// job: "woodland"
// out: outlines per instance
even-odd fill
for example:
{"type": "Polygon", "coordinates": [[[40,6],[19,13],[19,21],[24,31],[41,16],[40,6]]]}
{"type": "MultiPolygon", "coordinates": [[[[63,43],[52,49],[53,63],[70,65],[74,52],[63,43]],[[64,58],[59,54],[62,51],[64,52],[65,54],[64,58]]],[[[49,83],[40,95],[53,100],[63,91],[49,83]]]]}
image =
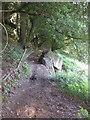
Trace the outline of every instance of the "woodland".
{"type": "Polygon", "coordinates": [[[2,99],[2,117],[5,118],[84,118],[85,120],[89,118],[89,97],[88,64],[89,41],[90,33],[89,34],[90,26],[90,3],[86,2],[2,2],[2,22],[0,22],[0,26],[2,27],[2,49],[0,52],[0,58],[2,55],[2,75],[0,79],[2,82],[2,95],[0,95],[0,99],[2,99]],[[50,51],[62,59],[63,63],[62,64],[62,70],[60,71],[54,67],[55,72],[55,76],[50,78],[49,75],[53,76],[52,72],[46,68],[45,64],[42,63],[40,58],[45,55],[45,54],[50,51]]]}

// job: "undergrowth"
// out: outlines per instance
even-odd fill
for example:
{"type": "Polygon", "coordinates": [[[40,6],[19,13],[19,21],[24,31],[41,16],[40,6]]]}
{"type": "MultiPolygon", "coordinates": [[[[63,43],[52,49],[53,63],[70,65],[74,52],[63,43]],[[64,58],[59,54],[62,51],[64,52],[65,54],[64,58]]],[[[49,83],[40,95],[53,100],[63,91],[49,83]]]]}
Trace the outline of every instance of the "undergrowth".
{"type": "MultiPolygon", "coordinates": [[[[29,66],[28,68],[28,63],[26,62],[24,62],[23,66],[19,66],[22,68],[22,67],[25,69],[22,69],[22,72],[19,70],[15,72],[12,73],[8,78],[4,80],[3,78],[2,83],[2,88],[3,98],[5,98],[5,97],[10,95],[10,93],[15,93],[13,92],[19,84],[19,81],[18,80],[25,76],[29,74],[30,70],[29,66]]],[[[20,61],[23,54],[23,50],[17,45],[17,48],[16,45],[9,44],[9,45],[2,54],[2,68],[3,70],[3,65],[7,70],[6,64],[7,65],[9,69],[8,73],[7,74],[11,71],[11,69],[15,68],[13,69],[17,68],[18,65],[20,61]],[[4,65],[5,63],[6,65],[4,65]]],[[[2,78],[4,75],[5,74],[6,74],[5,72],[3,75],[2,78]]]]}
{"type": "Polygon", "coordinates": [[[15,46],[10,45],[8,46],[7,46],[5,50],[2,54],[2,63],[4,59],[5,63],[6,62],[13,64],[15,66],[18,64],[23,53],[22,49],[15,46]]]}
{"type": "Polygon", "coordinates": [[[63,68],[62,72],[58,72],[57,70],[56,74],[55,81],[57,81],[58,89],[59,89],[67,93],[76,97],[77,96],[82,100],[86,102],[88,102],[88,72],[87,68],[88,69],[87,65],[86,65],[83,63],[81,63],[76,60],[71,59],[68,57],[67,57],[64,55],[58,53],[58,54],[63,60],[63,68]]]}

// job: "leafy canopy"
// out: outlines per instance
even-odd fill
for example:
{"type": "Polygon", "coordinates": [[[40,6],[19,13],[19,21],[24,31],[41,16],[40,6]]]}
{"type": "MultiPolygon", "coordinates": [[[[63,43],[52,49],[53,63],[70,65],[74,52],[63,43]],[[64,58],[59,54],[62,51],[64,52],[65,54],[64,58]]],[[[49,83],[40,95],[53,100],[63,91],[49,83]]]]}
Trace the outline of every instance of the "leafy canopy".
{"type": "Polygon", "coordinates": [[[55,50],[59,49],[64,52],[68,54],[69,56],[77,58],[79,60],[87,61],[85,60],[87,60],[88,52],[87,54],[88,48],[88,26],[87,11],[88,3],[86,2],[50,2],[52,3],[46,2],[36,2],[29,3],[31,2],[21,3],[11,2],[10,4],[9,2],[8,8],[14,10],[16,10],[11,13],[15,12],[17,13],[19,12],[25,14],[27,14],[27,18],[28,24],[27,22],[28,31],[26,35],[25,33],[27,41],[31,41],[37,34],[38,40],[37,45],[38,47],[38,44],[43,43],[43,45],[47,46],[51,48],[51,50],[55,50]],[[33,20],[33,25],[31,25],[32,23],[33,20]]]}

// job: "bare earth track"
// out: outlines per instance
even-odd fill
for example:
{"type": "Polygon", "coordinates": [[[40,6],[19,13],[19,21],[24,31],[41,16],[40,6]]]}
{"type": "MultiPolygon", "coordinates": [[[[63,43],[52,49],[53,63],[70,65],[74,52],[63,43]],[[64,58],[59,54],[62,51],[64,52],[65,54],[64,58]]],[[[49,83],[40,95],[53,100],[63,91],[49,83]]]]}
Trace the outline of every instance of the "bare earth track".
{"type": "Polygon", "coordinates": [[[69,96],[66,94],[60,91],[56,88],[56,84],[54,81],[48,80],[49,74],[49,73],[45,66],[36,62],[36,60],[37,56],[33,56],[33,54],[29,59],[28,61],[29,65],[31,68],[30,76],[29,76],[25,79],[20,79],[20,84],[18,88],[14,91],[15,93],[13,94],[8,98],[8,102],[3,102],[3,106],[7,106],[7,108],[5,111],[3,108],[3,118],[69,118],[74,117],[76,118],[78,114],[79,106],[83,106],[85,109],[86,105],[82,104],[79,100],[69,96]],[[33,80],[29,78],[33,75],[34,75],[34,79],[33,80]]]}

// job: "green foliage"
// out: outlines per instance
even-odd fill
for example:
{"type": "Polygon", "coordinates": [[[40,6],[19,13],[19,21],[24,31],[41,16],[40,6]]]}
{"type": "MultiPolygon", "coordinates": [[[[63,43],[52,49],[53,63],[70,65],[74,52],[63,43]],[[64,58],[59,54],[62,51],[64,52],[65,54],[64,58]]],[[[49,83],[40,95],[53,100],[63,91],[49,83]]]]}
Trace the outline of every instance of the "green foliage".
{"type": "MultiPolygon", "coordinates": [[[[5,50],[2,54],[2,62],[3,63],[3,61],[8,67],[8,68],[12,67],[16,68],[19,62],[22,55],[22,51],[21,48],[17,47],[16,48],[16,43],[13,43],[13,45],[10,41],[8,48],[7,46],[5,50]]],[[[16,87],[17,86],[18,86],[17,78],[18,80],[20,77],[20,73],[18,71],[14,73],[11,73],[13,74],[8,77],[10,78],[7,78],[4,82],[4,78],[2,81],[2,83],[3,91],[2,89],[3,95],[4,96],[9,95],[11,92],[12,94],[12,92],[16,87]]],[[[2,69],[3,68],[3,64],[2,64],[2,69]]],[[[3,45],[4,47],[4,44],[3,45]]]]}
{"type": "MultiPolygon", "coordinates": [[[[68,51],[68,55],[71,57],[77,58],[79,61],[83,61],[85,62],[88,58],[88,16],[88,2],[61,2],[59,3],[55,2],[47,3],[49,2],[44,2],[22,3],[17,3],[11,2],[10,4],[9,2],[7,8],[11,10],[12,8],[12,10],[16,9],[17,13],[19,9],[19,12],[23,13],[23,15],[27,14],[27,16],[23,22],[25,25],[23,28],[23,31],[26,31],[21,35],[24,35],[25,38],[27,38],[27,41],[33,43],[34,41],[33,37],[34,38],[37,34],[38,38],[37,41],[36,39],[37,44],[36,48],[39,44],[47,46],[51,48],[51,50],[55,50],[59,49],[61,50],[68,51]]],[[[17,26],[17,34],[19,38],[21,36],[19,35],[21,27],[20,25],[21,23],[20,18],[21,16],[19,15],[18,19],[17,17],[16,19],[17,15],[12,14],[10,15],[8,20],[9,22],[11,17],[13,17],[14,18],[12,22],[12,24],[16,23],[18,24],[17,26]]],[[[11,28],[11,27],[8,26],[8,31],[14,31],[11,28]]],[[[3,9],[5,9],[4,7],[6,6],[4,2],[3,4],[3,9]]]]}
{"type": "Polygon", "coordinates": [[[20,78],[20,73],[19,72],[15,72],[17,78],[20,78]]]}
{"type": "Polygon", "coordinates": [[[84,110],[83,107],[79,106],[80,110],[78,110],[78,117],[82,118],[87,117],[88,119],[89,115],[88,112],[85,108],[84,110]]]}
{"type": "Polygon", "coordinates": [[[26,61],[25,63],[24,61],[23,69],[24,67],[24,75],[29,75],[29,74],[31,70],[31,69],[26,61]]]}
{"type": "Polygon", "coordinates": [[[3,97],[7,97],[5,96],[10,94],[11,92],[12,94],[13,89],[17,88],[15,87],[18,86],[18,82],[17,81],[14,77],[15,76],[10,76],[7,80],[2,82],[2,87],[3,97]]]}
{"type": "Polygon", "coordinates": [[[76,61],[67,57],[64,55],[59,55],[62,56],[64,69],[62,72],[58,72],[57,71],[55,80],[57,80],[58,86],[58,88],[68,93],[68,94],[72,94],[74,96],[79,96],[79,98],[83,100],[88,102],[88,74],[87,76],[88,72],[86,68],[87,66],[85,64],[83,65],[83,63],[81,63],[76,60],[76,61]],[[84,66],[85,65],[85,68],[84,66]]]}
{"type": "MultiPolygon", "coordinates": [[[[14,69],[18,67],[17,66],[19,63],[23,52],[21,48],[19,47],[21,46],[16,46],[18,47],[14,46],[17,45],[13,43],[11,44],[10,42],[9,47],[8,46],[2,54],[2,59],[3,57],[2,63],[4,60],[4,64],[5,62],[8,66],[9,67],[14,67],[14,69]],[[8,65],[7,63],[8,61],[8,65]]],[[[9,76],[10,77],[5,80],[3,78],[2,83],[2,88],[3,96],[5,97],[9,95],[11,93],[13,93],[13,91],[19,84],[18,79],[22,78],[21,77],[21,72],[19,71],[17,71],[13,73],[9,76]]],[[[24,71],[25,69],[23,76],[24,74],[27,75],[30,69],[28,68],[28,64],[26,63],[24,63],[24,71]]],[[[2,66],[3,68],[3,65],[2,66]]]]}
{"type": "MultiPolygon", "coordinates": [[[[21,57],[23,52],[22,52],[21,48],[18,48],[12,45],[8,47],[7,46],[4,52],[2,54],[3,61],[4,59],[5,61],[10,63],[16,66],[17,64],[18,63],[19,63],[21,57]]],[[[3,46],[4,46],[4,45],[3,44],[3,46]]]]}

